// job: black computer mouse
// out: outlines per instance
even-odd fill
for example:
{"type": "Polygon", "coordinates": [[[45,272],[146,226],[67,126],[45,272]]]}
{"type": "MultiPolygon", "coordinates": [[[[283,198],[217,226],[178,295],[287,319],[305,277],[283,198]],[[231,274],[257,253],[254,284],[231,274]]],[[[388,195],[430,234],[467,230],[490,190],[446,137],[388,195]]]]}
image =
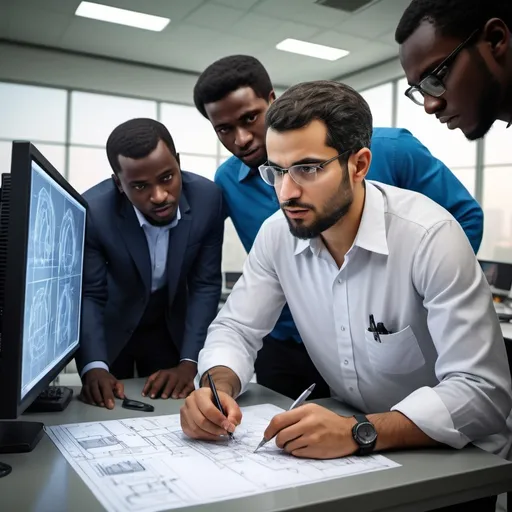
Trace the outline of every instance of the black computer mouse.
{"type": "Polygon", "coordinates": [[[12,467],[7,464],[0,462],[0,478],[6,476],[10,474],[12,470],[12,467]]]}

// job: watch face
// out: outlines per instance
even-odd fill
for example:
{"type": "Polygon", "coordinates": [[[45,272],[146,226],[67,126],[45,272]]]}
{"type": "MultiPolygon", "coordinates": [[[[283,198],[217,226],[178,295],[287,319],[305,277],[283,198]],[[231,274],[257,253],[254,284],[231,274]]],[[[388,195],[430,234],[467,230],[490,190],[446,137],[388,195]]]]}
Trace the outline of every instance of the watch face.
{"type": "Polygon", "coordinates": [[[373,443],[376,439],[377,435],[376,431],[374,427],[371,423],[362,423],[357,426],[357,436],[359,441],[363,444],[369,444],[373,443]]]}

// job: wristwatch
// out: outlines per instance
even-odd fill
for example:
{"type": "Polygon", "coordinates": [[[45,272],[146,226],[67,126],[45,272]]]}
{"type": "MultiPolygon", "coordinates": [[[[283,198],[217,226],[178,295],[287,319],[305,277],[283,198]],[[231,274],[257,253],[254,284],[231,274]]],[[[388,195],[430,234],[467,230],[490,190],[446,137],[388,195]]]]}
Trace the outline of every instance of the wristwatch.
{"type": "Polygon", "coordinates": [[[373,424],[362,414],[357,414],[353,416],[357,422],[352,429],[352,436],[359,447],[358,455],[365,455],[369,454],[374,450],[377,438],[377,432],[373,424]]]}

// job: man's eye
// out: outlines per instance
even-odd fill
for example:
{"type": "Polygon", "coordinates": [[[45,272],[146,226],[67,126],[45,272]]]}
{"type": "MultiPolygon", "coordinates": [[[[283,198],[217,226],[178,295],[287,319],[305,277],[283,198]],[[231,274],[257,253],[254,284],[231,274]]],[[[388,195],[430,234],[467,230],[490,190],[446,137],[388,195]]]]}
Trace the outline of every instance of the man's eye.
{"type": "Polygon", "coordinates": [[[246,121],[249,123],[252,123],[256,121],[258,115],[254,114],[246,117],[246,121]]]}
{"type": "Polygon", "coordinates": [[[167,175],[169,176],[165,176],[163,179],[164,183],[165,182],[171,181],[173,176],[171,175],[167,175]]]}
{"type": "Polygon", "coordinates": [[[139,191],[144,190],[144,188],[147,186],[142,184],[140,185],[134,185],[134,187],[132,187],[139,191]]]}
{"type": "Polygon", "coordinates": [[[316,166],[299,166],[301,165],[295,167],[295,169],[299,172],[306,174],[310,174],[316,172],[317,168],[316,166]]]}

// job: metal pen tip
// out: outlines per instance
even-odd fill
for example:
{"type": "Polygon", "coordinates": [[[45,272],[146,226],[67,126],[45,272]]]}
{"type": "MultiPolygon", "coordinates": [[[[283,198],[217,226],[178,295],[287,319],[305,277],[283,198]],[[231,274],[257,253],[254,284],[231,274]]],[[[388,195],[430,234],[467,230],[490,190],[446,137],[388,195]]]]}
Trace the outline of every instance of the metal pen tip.
{"type": "Polygon", "coordinates": [[[264,437],[260,442],[256,449],[255,449],[253,453],[255,453],[265,444],[266,444],[267,441],[264,437]]]}

